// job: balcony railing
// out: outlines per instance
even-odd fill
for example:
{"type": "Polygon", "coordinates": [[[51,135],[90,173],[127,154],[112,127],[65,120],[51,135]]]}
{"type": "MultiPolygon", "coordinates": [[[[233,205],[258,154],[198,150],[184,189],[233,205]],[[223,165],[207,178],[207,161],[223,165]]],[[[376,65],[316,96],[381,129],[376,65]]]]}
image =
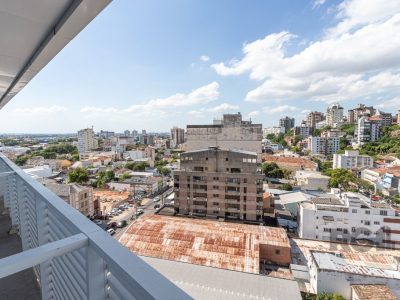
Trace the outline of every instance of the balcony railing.
{"type": "Polygon", "coordinates": [[[22,243],[23,252],[0,259],[0,279],[25,269],[33,267],[40,283],[42,299],[191,299],[189,296],[138,257],[125,248],[103,230],[67,204],[60,198],[33,179],[7,159],[4,155],[0,154],[0,198],[4,199],[5,206],[9,211],[13,226],[19,233],[22,243]]]}

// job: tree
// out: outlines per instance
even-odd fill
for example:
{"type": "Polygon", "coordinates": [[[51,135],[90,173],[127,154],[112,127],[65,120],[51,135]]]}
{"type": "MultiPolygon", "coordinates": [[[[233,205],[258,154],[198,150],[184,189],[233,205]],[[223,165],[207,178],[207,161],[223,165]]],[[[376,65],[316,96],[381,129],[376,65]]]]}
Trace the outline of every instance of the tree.
{"type": "Polygon", "coordinates": [[[69,172],[68,175],[68,182],[70,183],[74,182],[80,184],[85,183],[88,181],[89,177],[88,172],[85,168],[79,167],[74,170],[69,172]]]}
{"type": "Polygon", "coordinates": [[[103,187],[106,183],[110,182],[115,179],[115,174],[113,171],[109,170],[110,171],[103,171],[99,172],[99,173],[96,180],[96,186],[99,187],[103,187]]]}
{"type": "Polygon", "coordinates": [[[283,185],[282,183],[281,189],[284,190],[288,191],[292,191],[293,189],[292,185],[288,183],[284,183],[283,185]]]}
{"type": "Polygon", "coordinates": [[[163,166],[159,166],[158,165],[157,170],[161,175],[166,176],[170,174],[171,172],[170,168],[168,168],[163,166]]]}
{"type": "Polygon", "coordinates": [[[316,300],[344,300],[346,299],[342,296],[338,294],[330,294],[326,293],[322,293],[317,295],[316,300]]]}
{"type": "Polygon", "coordinates": [[[133,168],[134,171],[145,171],[145,170],[149,165],[145,162],[138,162],[140,163],[136,163],[133,168]]]}
{"type": "Polygon", "coordinates": [[[356,184],[357,184],[357,179],[355,175],[350,171],[345,169],[334,169],[332,170],[331,170],[327,173],[329,177],[330,175],[329,183],[329,187],[334,188],[342,187],[344,190],[348,190],[352,187],[351,183],[356,184]]]}
{"type": "Polygon", "coordinates": [[[20,156],[19,156],[15,159],[15,163],[19,166],[23,166],[27,161],[29,158],[28,156],[22,155],[20,156]]]}

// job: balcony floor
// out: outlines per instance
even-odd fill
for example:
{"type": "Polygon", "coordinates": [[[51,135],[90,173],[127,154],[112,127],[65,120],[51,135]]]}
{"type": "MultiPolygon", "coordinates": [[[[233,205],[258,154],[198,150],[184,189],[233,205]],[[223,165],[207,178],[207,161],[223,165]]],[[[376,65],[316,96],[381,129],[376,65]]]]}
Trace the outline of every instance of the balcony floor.
{"type": "MultiPolygon", "coordinates": [[[[41,299],[41,292],[32,268],[30,268],[4,278],[0,279],[0,299],[21,299],[32,300],[41,299]]],[[[20,252],[22,251],[21,241],[18,235],[16,234],[9,235],[8,232],[11,226],[11,221],[8,215],[3,215],[3,204],[0,199],[0,259],[20,252]]]]}

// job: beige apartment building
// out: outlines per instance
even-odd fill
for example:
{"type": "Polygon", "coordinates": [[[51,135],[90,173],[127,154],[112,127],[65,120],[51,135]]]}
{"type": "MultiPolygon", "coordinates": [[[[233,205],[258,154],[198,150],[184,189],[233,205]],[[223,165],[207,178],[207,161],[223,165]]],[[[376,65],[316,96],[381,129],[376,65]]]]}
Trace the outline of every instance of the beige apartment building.
{"type": "Polygon", "coordinates": [[[263,175],[257,172],[257,153],[240,150],[224,150],[217,147],[210,147],[207,149],[188,152],[181,154],[180,170],[174,172],[175,208],[178,214],[231,219],[235,219],[245,221],[261,222],[263,214],[263,175]]]}
{"type": "Polygon", "coordinates": [[[44,185],[71,206],[76,209],[80,211],[83,215],[88,216],[93,216],[94,212],[93,192],[93,188],[79,185],[74,183],[68,184],[48,183],[44,183],[44,185]]]}
{"type": "Polygon", "coordinates": [[[213,125],[187,125],[186,144],[187,142],[187,151],[191,151],[205,149],[208,147],[218,147],[230,150],[236,149],[254,152],[261,155],[262,149],[262,124],[253,124],[252,121],[244,121],[240,112],[236,114],[224,114],[222,120],[214,120],[213,125]]]}

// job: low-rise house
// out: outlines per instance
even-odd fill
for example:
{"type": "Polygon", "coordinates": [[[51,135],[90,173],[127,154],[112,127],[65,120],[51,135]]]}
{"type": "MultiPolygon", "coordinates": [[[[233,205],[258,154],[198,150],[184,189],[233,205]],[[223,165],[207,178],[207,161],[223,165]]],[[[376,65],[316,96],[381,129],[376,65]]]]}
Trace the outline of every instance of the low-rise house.
{"type": "Polygon", "coordinates": [[[292,263],[290,267],[294,276],[302,287],[304,291],[315,294],[328,293],[333,293],[341,295],[346,299],[369,300],[386,300],[399,299],[400,295],[400,272],[398,266],[398,259],[399,251],[385,248],[356,245],[300,239],[291,239],[292,263]],[[388,298],[380,297],[384,293],[388,298]],[[364,288],[357,288],[362,285],[364,288]]]}
{"type": "Polygon", "coordinates": [[[52,176],[53,174],[53,172],[50,166],[46,165],[42,165],[44,166],[38,166],[36,167],[23,169],[26,173],[35,178],[48,178],[52,176]]]}
{"type": "Polygon", "coordinates": [[[67,203],[72,207],[80,211],[83,215],[88,216],[93,216],[94,214],[93,192],[93,188],[79,185],[74,183],[69,184],[47,183],[45,181],[44,185],[67,203]]]}
{"type": "Polygon", "coordinates": [[[365,242],[383,247],[394,248],[400,248],[400,216],[398,211],[385,202],[375,202],[360,194],[347,192],[337,196],[328,198],[324,197],[312,198],[308,201],[303,202],[299,204],[298,208],[299,238],[352,243],[365,242]]]}
{"type": "Polygon", "coordinates": [[[330,177],[322,174],[320,172],[312,171],[306,171],[300,170],[302,171],[296,171],[295,176],[296,181],[301,190],[321,190],[325,191],[328,190],[328,184],[330,177]]]}
{"type": "Polygon", "coordinates": [[[333,154],[333,169],[341,169],[360,170],[364,168],[372,168],[374,162],[372,157],[367,155],[360,155],[358,150],[345,150],[345,154],[333,154]]]}
{"type": "Polygon", "coordinates": [[[281,168],[287,169],[293,171],[304,170],[315,171],[318,169],[318,165],[314,162],[310,160],[299,157],[284,157],[265,154],[263,154],[262,157],[262,161],[267,163],[271,163],[273,162],[275,163],[281,168]]]}

